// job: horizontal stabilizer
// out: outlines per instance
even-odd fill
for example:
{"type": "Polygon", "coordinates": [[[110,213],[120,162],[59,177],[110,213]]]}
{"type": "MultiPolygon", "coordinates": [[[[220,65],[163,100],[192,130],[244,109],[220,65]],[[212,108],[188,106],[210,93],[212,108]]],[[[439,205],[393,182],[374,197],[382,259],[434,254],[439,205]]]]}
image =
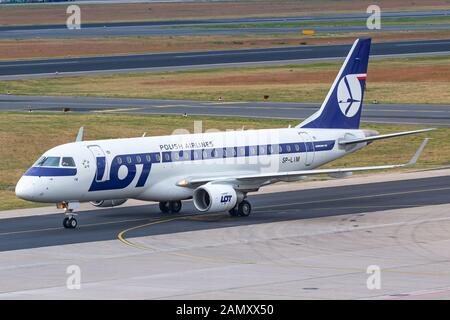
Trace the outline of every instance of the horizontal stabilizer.
{"type": "Polygon", "coordinates": [[[402,132],[389,134],[370,136],[364,138],[341,140],[339,142],[340,145],[346,145],[360,143],[365,142],[369,142],[377,140],[391,138],[408,135],[422,133],[432,131],[436,129],[434,128],[429,128],[427,129],[423,129],[419,130],[402,132]]]}

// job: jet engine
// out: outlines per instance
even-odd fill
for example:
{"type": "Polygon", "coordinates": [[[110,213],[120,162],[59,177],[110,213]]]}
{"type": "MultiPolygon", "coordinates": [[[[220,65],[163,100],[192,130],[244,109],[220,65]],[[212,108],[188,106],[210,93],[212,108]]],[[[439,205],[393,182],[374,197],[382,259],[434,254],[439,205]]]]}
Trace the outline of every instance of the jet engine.
{"type": "Polygon", "coordinates": [[[235,207],[237,200],[237,194],[235,190],[232,186],[224,184],[211,184],[209,183],[199,187],[194,191],[193,196],[193,202],[195,206],[199,211],[206,212],[221,212],[228,211],[235,207]]]}
{"type": "Polygon", "coordinates": [[[127,201],[127,199],[113,199],[111,200],[92,201],[90,202],[93,206],[100,207],[113,207],[121,205],[127,201]]]}

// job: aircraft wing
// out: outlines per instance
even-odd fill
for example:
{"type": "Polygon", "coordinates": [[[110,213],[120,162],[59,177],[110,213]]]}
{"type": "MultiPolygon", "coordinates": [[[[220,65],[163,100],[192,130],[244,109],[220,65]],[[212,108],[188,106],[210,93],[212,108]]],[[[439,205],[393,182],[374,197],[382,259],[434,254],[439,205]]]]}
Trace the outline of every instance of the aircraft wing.
{"type": "Polygon", "coordinates": [[[368,142],[383,139],[397,137],[401,136],[414,134],[432,131],[436,129],[434,128],[427,128],[429,129],[425,129],[410,131],[403,132],[388,134],[378,135],[355,139],[341,140],[338,142],[340,145],[357,144],[355,143],[368,142]]]}
{"type": "Polygon", "coordinates": [[[282,180],[286,180],[290,178],[299,178],[312,175],[345,173],[350,172],[365,171],[390,169],[410,166],[414,165],[417,161],[429,140],[429,138],[425,138],[409,162],[402,164],[391,165],[373,166],[361,167],[339,168],[323,169],[305,170],[285,172],[265,173],[252,173],[240,175],[236,175],[207,177],[201,177],[197,178],[193,177],[189,177],[178,182],[177,186],[192,187],[196,187],[196,186],[211,182],[216,183],[222,182],[229,183],[252,183],[252,182],[264,184],[273,183],[282,180]]]}

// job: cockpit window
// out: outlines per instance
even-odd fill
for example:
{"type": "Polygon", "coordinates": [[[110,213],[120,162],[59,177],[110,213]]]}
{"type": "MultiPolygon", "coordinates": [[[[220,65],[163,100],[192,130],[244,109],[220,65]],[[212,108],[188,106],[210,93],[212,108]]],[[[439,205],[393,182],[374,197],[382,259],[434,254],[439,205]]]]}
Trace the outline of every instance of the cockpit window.
{"type": "Polygon", "coordinates": [[[34,166],[41,167],[59,167],[60,157],[42,157],[36,162],[34,166]]]}
{"type": "Polygon", "coordinates": [[[71,157],[63,157],[61,163],[62,166],[65,167],[75,167],[75,163],[73,158],[71,157]]]}

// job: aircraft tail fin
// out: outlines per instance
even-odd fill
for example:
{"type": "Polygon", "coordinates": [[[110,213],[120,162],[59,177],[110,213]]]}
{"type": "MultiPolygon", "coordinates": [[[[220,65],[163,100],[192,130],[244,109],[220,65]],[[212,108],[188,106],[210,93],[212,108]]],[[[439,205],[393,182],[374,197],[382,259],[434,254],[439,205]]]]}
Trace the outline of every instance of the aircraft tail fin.
{"type": "Polygon", "coordinates": [[[335,80],[319,110],[296,127],[307,128],[332,128],[355,129],[359,128],[362,105],[364,93],[370,48],[371,42],[371,38],[365,39],[357,39],[354,43],[345,60],[335,80]]]}

